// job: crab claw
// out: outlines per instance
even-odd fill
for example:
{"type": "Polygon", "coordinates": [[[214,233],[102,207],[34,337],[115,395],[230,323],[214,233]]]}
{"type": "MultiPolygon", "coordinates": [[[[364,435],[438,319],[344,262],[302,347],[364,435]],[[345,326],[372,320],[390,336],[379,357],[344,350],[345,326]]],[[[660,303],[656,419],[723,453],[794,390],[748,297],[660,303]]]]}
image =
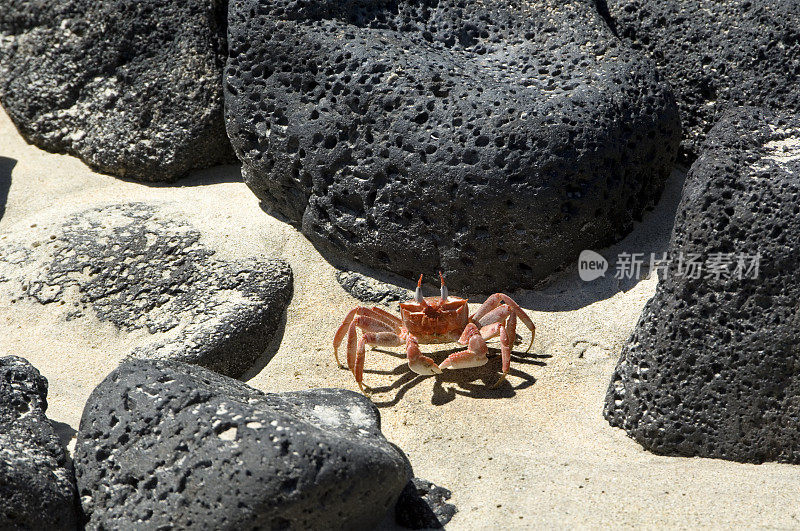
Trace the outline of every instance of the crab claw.
{"type": "Polygon", "coordinates": [[[420,350],[416,339],[411,335],[406,342],[406,349],[409,368],[417,374],[427,376],[443,373],[442,371],[436,363],[430,358],[422,354],[420,350]]]}
{"type": "Polygon", "coordinates": [[[439,374],[442,374],[442,370],[430,357],[422,356],[415,360],[409,360],[408,364],[411,370],[417,374],[427,376],[439,374]]]}
{"type": "Polygon", "coordinates": [[[469,350],[465,350],[450,355],[447,359],[445,359],[439,367],[441,369],[447,368],[456,369],[472,368],[485,365],[488,361],[488,359],[485,354],[479,354],[469,350]]]}
{"type": "Polygon", "coordinates": [[[470,339],[476,332],[479,333],[477,326],[473,323],[469,323],[465,328],[463,332],[458,341],[459,344],[463,345],[467,345],[470,339]]]}
{"type": "Polygon", "coordinates": [[[450,355],[439,366],[440,369],[448,368],[457,369],[477,367],[481,366],[487,363],[488,359],[486,356],[488,349],[485,341],[473,323],[469,324],[462,337],[468,336],[468,349],[463,351],[457,352],[450,355]]]}
{"type": "Polygon", "coordinates": [[[449,294],[442,274],[440,270],[439,272],[440,279],[441,283],[440,292],[440,298],[442,302],[446,302],[449,294]]]}

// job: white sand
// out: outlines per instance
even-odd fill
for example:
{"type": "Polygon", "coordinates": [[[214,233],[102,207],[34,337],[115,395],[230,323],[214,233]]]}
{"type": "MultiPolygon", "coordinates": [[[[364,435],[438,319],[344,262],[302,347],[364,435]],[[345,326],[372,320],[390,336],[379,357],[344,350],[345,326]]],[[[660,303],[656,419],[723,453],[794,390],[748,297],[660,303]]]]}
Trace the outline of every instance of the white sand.
{"type": "MultiPolygon", "coordinates": [[[[515,355],[509,380],[514,389],[488,390],[498,376],[499,360],[494,358],[483,368],[449,372],[439,379],[408,376],[402,358],[376,352],[368,352],[366,382],[377,389],[372,399],[381,407],[384,435],[404,449],[419,476],[451,489],[458,511],[449,529],[549,527],[662,527],[800,527],[800,467],[774,464],[748,465],[711,459],[658,457],[645,451],[618,429],[611,428],[601,415],[606,388],[621,349],[657,283],[655,278],[621,286],[613,277],[583,284],[574,272],[562,274],[546,289],[511,294],[529,311],[538,327],[533,356],[515,355]]],[[[24,143],[5,114],[0,111],[0,156],[16,160],[1,230],[26,230],[30,225],[88,207],[120,201],[156,201],[184,216],[203,233],[204,242],[225,259],[256,255],[283,258],[291,263],[295,276],[295,294],[288,311],[285,331],[274,359],[249,379],[252,385],[268,392],[318,387],[357,388],[349,372],[336,368],[331,351],[332,334],[347,310],[358,303],[335,282],[335,271],[296,230],[262,212],[254,195],[240,181],[237,167],[220,167],[196,173],[175,185],[146,185],[97,174],[72,157],[49,154],[24,143]]],[[[90,316],[67,324],[51,309],[34,303],[0,300],[0,355],[15,354],[28,358],[50,381],[49,414],[68,437],[77,428],[83,405],[91,390],[129,350],[132,339],[90,316]]],[[[675,174],[661,203],[624,242],[602,253],[664,251],[682,179],[675,174]]]]}

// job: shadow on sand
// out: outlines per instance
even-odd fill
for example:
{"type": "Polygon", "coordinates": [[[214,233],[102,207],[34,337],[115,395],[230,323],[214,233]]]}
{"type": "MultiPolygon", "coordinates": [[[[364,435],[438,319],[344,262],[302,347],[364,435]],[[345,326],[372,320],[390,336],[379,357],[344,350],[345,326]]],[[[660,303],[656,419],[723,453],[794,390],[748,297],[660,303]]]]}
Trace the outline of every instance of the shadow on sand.
{"type": "Polygon", "coordinates": [[[172,181],[144,181],[122,176],[109,175],[118,180],[154,188],[176,188],[195,187],[227,183],[242,182],[241,166],[237,164],[227,164],[201,169],[193,170],[184,176],[172,181]]]}
{"type": "MultiPolygon", "coordinates": [[[[518,367],[521,365],[546,366],[545,360],[552,356],[512,351],[510,375],[523,380],[520,384],[513,386],[507,379],[498,386],[494,387],[501,375],[501,360],[498,349],[490,347],[488,363],[482,366],[468,369],[446,370],[440,375],[436,375],[431,403],[438,406],[451,402],[459,395],[480,399],[497,399],[513,397],[517,391],[530,387],[536,382],[535,378],[518,367]]],[[[421,376],[411,372],[405,360],[405,354],[381,349],[373,349],[373,352],[389,355],[404,361],[392,370],[365,369],[364,374],[395,375],[400,377],[388,386],[373,387],[368,389],[374,404],[380,408],[395,406],[410,389],[423,382],[429,376],[421,376]],[[395,394],[389,398],[383,397],[392,393],[395,394]]],[[[463,350],[464,346],[426,354],[439,363],[452,353],[463,350]]]]}
{"type": "Polygon", "coordinates": [[[11,181],[12,171],[18,161],[16,159],[0,156],[0,220],[3,217],[10,187],[11,185],[11,181]]]}
{"type": "Polygon", "coordinates": [[[618,243],[603,249],[595,250],[608,261],[609,267],[604,276],[589,282],[582,281],[578,274],[577,259],[563,271],[548,278],[542,289],[536,290],[526,290],[514,295],[516,301],[525,308],[536,311],[560,312],[579,309],[599,301],[609,299],[618,293],[628,291],[634,287],[643,279],[649,277],[650,261],[651,255],[658,259],[662,258],[667,250],[686,175],[685,169],[674,171],[667,182],[659,203],[650,211],[645,213],[641,222],[637,222],[630,234],[618,243]],[[615,279],[617,258],[620,253],[639,253],[643,260],[640,277],[615,279]]]}

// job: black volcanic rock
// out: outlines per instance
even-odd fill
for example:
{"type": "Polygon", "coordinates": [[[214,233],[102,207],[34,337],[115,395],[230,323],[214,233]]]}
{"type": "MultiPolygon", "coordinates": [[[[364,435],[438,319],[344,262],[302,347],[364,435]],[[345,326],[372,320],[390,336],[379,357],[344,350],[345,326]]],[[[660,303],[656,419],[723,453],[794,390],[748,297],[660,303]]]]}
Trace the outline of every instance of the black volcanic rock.
{"type": "Polygon", "coordinates": [[[378,410],[366,397],[346,390],[324,389],[267,395],[245,384],[195,366],[174,362],[136,360],[122,364],[92,392],[82,418],[75,453],[79,489],[89,529],[149,528],[266,529],[372,529],[393,506],[411,474],[405,455],[381,435],[378,410]]]}
{"type": "Polygon", "coordinates": [[[395,509],[395,518],[397,523],[403,527],[411,529],[438,529],[443,528],[450,521],[457,511],[454,505],[447,503],[451,496],[451,492],[447,489],[439,487],[424,479],[415,478],[406,485],[397,503],[395,509]]]}
{"type": "Polygon", "coordinates": [[[78,517],[77,491],[73,468],[50,421],[46,416],[48,381],[26,360],[17,356],[0,357],[0,529],[60,530],[77,529],[78,517]]]}
{"type": "Polygon", "coordinates": [[[795,113],[800,107],[800,3],[794,0],[607,0],[607,6],[613,24],[620,36],[648,52],[673,87],[680,108],[685,137],[682,146],[690,161],[696,158],[705,136],[726,109],[744,105],[752,105],[795,113]]]}
{"type": "Polygon", "coordinates": [[[0,13],[0,101],[24,138],[45,150],[73,154],[98,171],[146,181],[169,181],[195,168],[203,168],[234,159],[224,128],[222,105],[222,69],[226,52],[225,35],[226,2],[220,0],[167,2],[150,0],[4,0],[0,13]]]}
{"type": "Polygon", "coordinates": [[[384,282],[382,282],[357,272],[351,271],[339,271],[336,275],[337,280],[343,289],[362,302],[371,303],[378,303],[386,305],[390,305],[395,302],[401,302],[409,300],[413,297],[413,293],[409,290],[384,282]]]}
{"type": "Polygon", "coordinates": [[[437,2],[233,0],[229,10],[229,56],[225,72],[226,124],[246,181],[267,208],[295,223],[328,257],[356,261],[415,280],[419,272],[443,271],[452,289],[486,292],[534,285],[585,249],[615,241],[631,229],[633,220],[658,197],[676,156],[680,130],[674,98],[649,62],[616,39],[591,0],[514,2],[448,1],[437,2]]]}
{"type": "Polygon", "coordinates": [[[35,300],[67,320],[79,319],[90,313],[126,332],[146,329],[148,333],[137,340],[132,356],[176,360],[200,365],[233,377],[241,376],[260,358],[281,329],[283,316],[292,295],[293,276],[289,265],[283,261],[252,258],[230,262],[216,259],[213,251],[200,244],[201,233],[168,209],[145,203],[124,203],[85,210],[51,224],[40,223],[35,229],[27,227],[0,245],[0,292],[10,300],[21,299],[35,300]]]}
{"type": "Polygon", "coordinates": [[[645,448],[660,454],[712,457],[751,462],[778,461],[800,463],[800,284],[797,277],[800,264],[800,119],[752,108],[730,113],[712,129],[703,151],[688,173],[669,249],[671,262],[622,354],[606,397],[605,416],[613,426],[621,427],[645,448]],[[686,267],[692,254],[697,254],[703,267],[699,274],[679,274],[682,255],[686,267]],[[753,268],[758,255],[758,271],[753,268]]]}

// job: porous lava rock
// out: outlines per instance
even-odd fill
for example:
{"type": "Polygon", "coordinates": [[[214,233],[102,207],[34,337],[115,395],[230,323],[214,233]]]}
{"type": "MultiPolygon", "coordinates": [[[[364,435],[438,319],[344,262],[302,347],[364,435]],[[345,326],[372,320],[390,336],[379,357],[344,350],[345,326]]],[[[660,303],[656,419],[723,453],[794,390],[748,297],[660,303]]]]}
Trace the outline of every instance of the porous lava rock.
{"type": "Polygon", "coordinates": [[[26,360],[17,356],[0,357],[0,529],[60,530],[77,529],[78,517],[77,490],[73,468],[50,421],[46,416],[48,381],[26,360]]]}
{"type": "Polygon", "coordinates": [[[268,395],[237,381],[199,367],[170,361],[135,360],[122,364],[93,391],[84,410],[74,454],[82,507],[88,519],[87,530],[140,527],[157,528],[262,529],[372,529],[393,506],[410,477],[410,467],[404,455],[381,435],[378,410],[366,397],[346,390],[322,389],[268,395]]]}
{"type": "Polygon", "coordinates": [[[607,394],[604,414],[612,425],[622,428],[644,447],[659,454],[712,457],[751,462],[776,461],[800,463],[800,283],[797,276],[800,265],[800,119],[753,108],[730,112],[712,130],[701,154],[688,173],[669,248],[669,268],[663,272],[655,295],[647,304],[633,334],[622,353],[607,394]],[[701,264],[701,270],[688,268],[691,262],[701,264]]]}
{"type": "Polygon", "coordinates": [[[795,113],[800,106],[800,5],[796,0],[737,0],[720,2],[712,0],[607,0],[607,11],[618,34],[652,57],[673,88],[679,105],[684,132],[682,150],[689,161],[696,159],[706,134],[727,109],[745,105],[766,107],[795,113]]]}
{"type": "Polygon", "coordinates": [[[345,264],[352,260],[415,280],[419,272],[443,271],[451,288],[478,293],[533,286],[584,249],[613,242],[631,229],[633,220],[658,197],[676,156],[680,129],[674,98],[649,61],[617,40],[591,0],[513,2],[509,1],[443,0],[438,2],[234,0],[230,3],[225,88],[226,126],[235,151],[243,163],[243,178],[268,209],[296,224],[328,258],[345,264]]]}
{"type": "Polygon", "coordinates": [[[367,303],[378,303],[386,305],[390,305],[395,302],[400,302],[409,300],[413,297],[413,293],[409,290],[384,282],[375,279],[354,271],[339,271],[336,275],[337,280],[344,290],[360,301],[367,303]]]}
{"type": "Polygon", "coordinates": [[[226,2],[219,0],[187,0],[173,3],[156,0],[4,0],[0,14],[0,101],[23,137],[44,150],[74,154],[96,170],[119,176],[148,181],[171,181],[188,171],[234,160],[223,122],[222,71],[226,52],[225,37],[226,2]]]}
{"type": "Polygon", "coordinates": [[[146,329],[147,334],[137,336],[131,356],[175,360],[201,365],[233,377],[241,376],[262,356],[281,328],[284,314],[292,295],[292,270],[283,260],[251,258],[233,261],[216,260],[214,251],[200,243],[201,233],[165,206],[146,203],[120,203],[88,209],[51,222],[26,226],[18,233],[0,235],[0,293],[8,300],[34,300],[66,321],[92,316],[112,323],[124,333],[146,329]]]}

